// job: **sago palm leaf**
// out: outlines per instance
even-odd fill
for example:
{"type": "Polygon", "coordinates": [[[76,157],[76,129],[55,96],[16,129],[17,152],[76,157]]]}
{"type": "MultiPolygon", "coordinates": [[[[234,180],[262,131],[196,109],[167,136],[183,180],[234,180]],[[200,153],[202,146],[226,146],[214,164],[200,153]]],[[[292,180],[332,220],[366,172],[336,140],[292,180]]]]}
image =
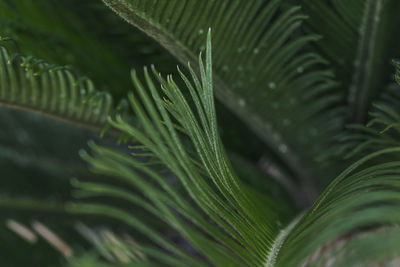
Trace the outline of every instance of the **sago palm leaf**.
{"type": "MultiPolygon", "coordinates": [[[[76,183],[82,190],[80,194],[92,196],[111,196],[125,199],[144,208],[178,232],[204,257],[204,262],[185,253],[165,239],[161,235],[143,226],[137,220],[135,227],[173,255],[176,265],[202,266],[207,263],[220,266],[231,266],[262,265],[267,261],[268,253],[279,228],[276,222],[286,223],[290,211],[284,201],[280,203],[258,193],[253,189],[245,185],[236,175],[226,155],[217,130],[214,103],[211,58],[211,43],[209,37],[207,45],[206,62],[204,67],[200,56],[200,67],[201,79],[198,79],[190,65],[191,82],[184,74],[180,73],[190,93],[195,109],[190,108],[189,103],[171,77],[164,79],[153,69],[154,76],[161,85],[165,96],[161,97],[151,75],[145,70],[146,88],[142,84],[134,72],[133,79],[138,95],[130,94],[129,99],[133,109],[139,118],[142,131],[118,117],[109,122],[116,128],[128,134],[139,144],[132,147],[134,155],[157,159],[142,162],[136,157],[130,157],[112,150],[91,144],[94,156],[83,153],[83,156],[97,172],[114,176],[124,180],[139,190],[142,194],[133,196],[123,189],[95,183],[76,183]],[[178,178],[186,193],[179,192],[153,169],[158,165],[164,166],[178,178]],[[194,205],[187,198],[193,201],[194,205]]],[[[163,260],[167,264],[167,256],[163,260]]],[[[155,258],[151,253],[148,257],[155,258]]]]}
{"type": "Polygon", "coordinates": [[[387,162],[376,165],[368,166],[367,163],[379,156],[390,154],[398,155],[400,147],[393,147],[370,154],[352,165],[348,168],[334,180],[294,228],[285,241],[277,257],[277,266],[294,266],[303,265],[318,266],[329,263],[338,266],[353,266],[353,264],[366,264],[373,265],[379,263],[387,263],[399,256],[398,226],[400,222],[399,213],[399,204],[400,194],[398,189],[400,178],[398,161],[387,162]],[[367,248],[368,253],[364,254],[367,248]]]}
{"type": "MultiPolygon", "coordinates": [[[[80,78],[67,67],[54,66],[43,61],[32,57],[22,57],[16,51],[11,56],[6,47],[2,45],[0,48],[0,105],[4,105],[8,106],[37,112],[63,120],[80,123],[86,126],[95,125],[100,126],[104,125],[107,117],[113,108],[111,95],[107,93],[97,91],[91,81],[85,77],[80,78]]],[[[7,41],[12,42],[12,40],[3,38],[3,42],[7,41]]]]}
{"type": "MultiPolygon", "coordinates": [[[[129,75],[129,68],[140,68],[144,65],[156,64],[158,70],[164,73],[177,74],[175,66],[177,61],[162,47],[141,31],[133,28],[128,24],[122,23],[120,18],[99,0],[88,0],[84,1],[74,0],[42,0],[36,1],[18,0],[12,1],[0,0],[0,21],[1,35],[13,37],[21,51],[26,55],[31,55],[56,65],[70,65],[81,74],[89,77],[99,90],[108,92],[113,98],[114,102],[118,103],[121,98],[125,98],[126,93],[131,86],[129,75]],[[50,49],[42,49],[46,46],[50,49]]],[[[256,150],[263,150],[258,138],[251,138],[252,142],[243,143],[235,140],[247,138],[249,134],[234,115],[229,112],[221,103],[217,103],[217,111],[222,119],[220,125],[224,134],[229,132],[226,145],[229,150],[240,151],[241,156],[251,154],[253,158],[256,150]]]]}
{"type": "MultiPolygon", "coordinates": [[[[346,127],[350,130],[343,133],[341,140],[343,145],[338,146],[337,150],[339,155],[349,158],[355,156],[359,157],[377,150],[393,146],[399,146],[399,131],[400,111],[398,108],[398,102],[400,98],[399,91],[399,85],[394,83],[386,87],[381,93],[378,99],[374,102],[369,115],[371,117],[367,125],[357,124],[351,124],[346,127]]],[[[396,71],[394,78],[398,83],[399,67],[397,61],[393,61],[396,71]]]]}
{"type": "Polygon", "coordinates": [[[150,63],[158,64],[163,71],[174,67],[173,60],[162,52],[158,45],[154,44],[151,39],[139,31],[133,31],[129,25],[121,24],[118,17],[102,3],[96,0],[79,1],[73,0],[28,1],[24,0],[6,1],[0,1],[0,19],[1,35],[10,36],[17,42],[21,50],[26,54],[40,58],[57,65],[73,65],[76,70],[90,77],[100,89],[108,91],[116,100],[125,95],[130,84],[129,77],[129,69],[133,67],[137,68],[150,63]],[[42,49],[46,46],[50,49],[42,49]]]}
{"type": "MultiPolygon", "coordinates": [[[[192,82],[181,74],[190,92],[192,101],[196,108],[192,109],[171,77],[164,80],[153,68],[154,76],[159,80],[165,96],[161,97],[150,75],[145,69],[147,91],[134,73],[133,78],[138,95],[130,94],[129,99],[141,123],[141,130],[118,118],[110,121],[113,126],[133,137],[142,145],[132,147],[134,155],[144,155],[142,161],[91,143],[94,156],[82,154],[97,172],[111,175],[127,181],[140,191],[140,195],[133,196],[123,189],[102,184],[77,182],[79,196],[111,196],[124,199],[143,207],[179,232],[204,258],[204,262],[183,252],[161,237],[160,233],[154,232],[137,221],[133,225],[140,231],[148,235],[151,240],[173,255],[174,261],[160,251],[161,257],[155,258],[154,254],[148,254],[149,260],[167,265],[209,264],[217,266],[319,266],[329,260],[341,266],[371,262],[388,262],[395,259],[399,243],[397,226],[400,222],[398,203],[400,198],[398,187],[400,177],[398,161],[388,161],[370,166],[366,164],[379,157],[390,155],[398,155],[400,147],[391,147],[369,154],[346,169],[332,182],[307,212],[289,222],[278,207],[285,202],[276,202],[263,196],[259,196],[237,178],[226,157],[217,132],[212,125],[216,123],[212,94],[212,76],[210,42],[208,42],[205,68],[199,57],[201,80],[197,79],[191,66],[192,82]],[[158,165],[164,166],[177,177],[183,186],[186,197],[153,170],[158,165]],[[369,245],[369,255],[364,259],[358,258],[365,245],[369,245]],[[192,149],[182,144],[187,137],[192,149]],[[196,206],[188,205],[187,197],[193,200],[196,206]],[[373,241],[388,241],[384,247],[373,241]],[[275,225],[276,220],[284,222],[282,226],[275,225]]],[[[154,251],[144,247],[143,252],[154,251]]]]}
{"type": "Polygon", "coordinates": [[[342,82],[341,86],[346,93],[349,106],[349,122],[363,123],[367,118],[367,112],[373,99],[381,89],[382,85],[388,82],[389,62],[394,47],[399,44],[400,39],[389,33],[397,31],[398,18],[395,14],[400,10],[399,2],[395,0],[384,1],[366,0],[356,0],[352,1],[338,0],[325,1],[311,0],[302,0],[305,13],[310,15],[307,25],[311,32],[323,35],[323,39],[315,44],[334,65],[338,78],[342,82]]]}
{"type": "MultiPolygon", "coordinates": [[[[72,266],[236,266],[311,266],[332,265],[341,266],[393,264],[399,263],[400,186],[398,85],[389,84],[384,67],[378,62],[387,60],[390,46],[383,29],[388,25],[394,25],[390,12],[397,12],[398,3],[394,0],[320,1],[304,0],[305,13],[311,16],[304,36],[300,26],[306,18],[290,1],[200,1],[188,0],[182,1],[102,0],[120,15],[158,41],[183,63],[189,62],[186,74],[178,68],[179,82],[169,75],[165,78],[153,67],[144,69],[143,79],[133,70],[131,74],[135,90],[127,99],[137,119],[134,123],[119,112],[112,112],[111,95],[96,91],[89,80],[79,77],[69,68],[52,65],[32,57],[23,57],[5,45],[0,46],[0,104],[39,113],[80,125],[102,127],[105,123],[122,133],[120,147],[106,147],[97,140],[89,142],[90,151],[81,150],[80,154],[97,176],[95,180],[83,171],[73,179],[75,202],[65,198],[34,199],[23,191],[9,194],[6,187],[0,199],[2,216],[28,210],[36,215],[43,212],[67,215],[69,220],[90,218],[94,228],[79,222],[75,228],[93,247],[92,251],[81,254],[82,246],[69,255],[65,261],[72,266]],[[355,161],[335,178],[310,208],[304,211],[296,210],[287,194],[275,194],[252,185],[246,173],[229,158],[220,136],[214,100],[214,88],[219,99],[239,116],[270,147],[270,157],[284,167],[285,175],[301,178],[304,187],[311,187],[310,182],[331,180],[339,165],[326,161],[317,166],[312,159],[319,154],[336,155],[327,148],[344,124],[346,110],[341,104],[348,101],[350,122],[363,121],[366,111],[370,110],[371,119],[368,125],[351,124],[351,134],[344,133],[340,150],[355,161]],[[115,234],[106,226],[99,230],[99,222],[93,218],[106,218],[121,222],[119,229],[132,228],[128,236],[119,233],[115,234]],[[333,81],[333,72],[325,69],[326,63],[316,52],[315,47],[332,62],[342,86],[333,81]],[[202,44],[210,25],[214,30],[215,49],[211,53],[211,31],[207,35],[207,44],[202,44]],[[369,107],[378,89],[383,90],[373,108],[369,107]],[[319,37],[309,32],[325,35],[326,41],[314,42],[319,37]],[[309,171],[309,166],[319,175],[316,179],[309,171]],[[205,49],[205,61],[201,53],[205,49]]],[[[46,18],[35,20],[33,14],[43,14],[38,3],[24,0],[4,1],[0,5],[5,16],[0,18],[13,31],[18,32],[12,9],[18,7],[22,14],[31,15],[28,6],[34,11],[26,24],[38,25],[42,22],[52,28],[46,18]]],[[[68,25],[58,31],[63,40],[76,36],[68,25]]],[[[114,62],[118,78],[123,63],[110,59],[98,62],[114,62]]],[[[94,72],[102,80],[101,73],[108,73],[101,63],[94,72]]],[[[107,51],[107,46],[100,45],[89,57],[107,51]]],[[[291,186],[291,194],[297,190],[306,195],[305,188],[291,186]]],[[[395,81],[400,82],[400,65],[395,63],[397,70],[395,81]]],[[[53,0],[47,15],[59,7],[53,0]]],[[[83,42],[87,49],[93,42],[93,36],[83,42]]],[[[59,172],[69,167],[45,166],[59,172]]],[[[53,160],[43,160],[44,165],[52,165],[53,160]]],[[[13,45],[12,39],[1,40],[13,45]]],[[[24,33],[25,40],[34,41],[24,33]]],[[[124,86],[115,91],[124,92],[124,86]]],[[[275,173],[282,170],[272,168],[275,173]]],[[[27,179],[38,176],[27,175],[27,179]]]]}
{"type": "Polygon", "coordinates": [[[299,265],[316,266],[331,264],[338,266],[371,265],[381,264],[388,265],[395,264],[399,256],[399,227],[400,219],[398,215],[400,194],[398,188],[400,180],[399,165],[399,137],[398,122],[400,117],[396,104],[399,98],[397,85],[393,85],[383,97],[380,104],[376,104],[369,123],[365,126],[353,124],[350,128],[359,132],[345,135],[342,141],[350,148],[347,157],[357,156],[361,158],[338,176],[327,188],[295,227],[286,240],[277,258],[277,266],[295,266],[299,265]]]}
{"type": "Polygon", "coordinates": [[[340,96],[331,91],[335,84],[331,79],[332,73],[322,67],[325,62],[317,53],[306,51],[307,45],[320,38],[315,35],[297,35],[298,30],[306,17],[299,12],[299,7],[282,5],[282,1],[224,1],[147,1],[125,0],[104,0],[104,2],[130,23],[141,29],[163,45],[183,63],[196,61],[198,51],[202,48],[205,33],[210,26],[214,29],[214,67],[214,76],[216,96],[245,122],[249,128],[254,130],[283,161],[289,167],[298,175],[305,179],[311,175],[305,172],[301,158],[297,152],[309,153],[305,158],[313,158],[319,148],[330,141],[319,137],[330,135],[341,126],[340,109],[325,110],[339,101],[340,96]]]}

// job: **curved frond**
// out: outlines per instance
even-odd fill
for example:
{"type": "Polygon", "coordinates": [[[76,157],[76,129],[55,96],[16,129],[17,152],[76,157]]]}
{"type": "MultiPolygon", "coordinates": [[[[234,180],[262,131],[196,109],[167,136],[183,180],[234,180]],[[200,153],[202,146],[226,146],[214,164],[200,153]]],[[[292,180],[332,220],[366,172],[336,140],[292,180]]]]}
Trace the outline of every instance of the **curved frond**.
{"type": "Polygon", "coordinates": [[[116,102],[125,96],[130,84],[129,69],[133,67],[138,68],[144,65],[154,63],[163,71],[173,69],[176,64],[171,56],[164,52],[163,48],[143,33],[121,22],[120,18],[116,15],[99,0],[44,0],[32,1],[20,0],[6,1],[1,0],[0,5],[0,35],[12,37],[18,44],[20,48],[25,54],[34,56],[57,65],[71,65],[80,73],[84,73],[95,83],[99,90],[105,90],[111,94],[116,102]]]}
{"type": "MultiPolygon", "coordinates": [[[[262,266],[266,263],[273,240],[278,233],[279,225],[285,223],[291,214],[290,208],[285,201],[280,202],[259,193],[242,182],[233,169],[220,140],[216,120],[213,91],[213,74],[211,60],[211,42],[209,37],[207,44],[206,60],[204,65],[199,57],[201,78],[197,78],[193,69],[189,66],[191,80],[180,71],[181,77],[191,97],[186,99],[170,75],[165,80],[153,67],[153,76],[145,69],[145,86],[139,79],[135,72],[131,75],[138,94],[129,93],[129,101],[140,122],[140,129],[117,117],[109,121],[111,125],[132,137],[138,144],[132,147],[133,157],[90,143],[94,156],[82,151],[82,155],[97,172],[118,177],[140,192],[140,196],[129,194],[125,189],[97,183],[77,183],[79,196],[110,196],[124,199],[142,207],[175,230],[192,245],[201,256],[197,257],[189,255],[173,245],[169,240],[161,239],[161,234],[137,224],[136,229],[146,235],[182,263],[178,265],[202,266],[209,263],[218,266],[262,266]],[[157,166],[174,175],[178,180],[183,192],[179,190],[179,186],[172,186],[164,177],[154,170],[157,166]],[[160,94],[154,78],[160,83],[164,96],[160,94]]],[[[133,221],[135,213],[128,212],[133,221]]]]}
{"type": "Polygon", "coordinates": [[[392,154],[397,156],[400,152],[400,147],[392,147],[371,154],[354,163],[339,175],[328,187],[290,233],[282,246],[277,259],[277,266],[319,266],[327,261],[338,266],[351,266],[355,263],[362,264],[386,263],[398,257],[399,240],[398,235],[398,226],[400,222],[399,209],[400,193],[399,189],[400,181],[400,161],[389,161],[379,164],[367,164],[379,157],[392,154]],[[382,244],[383,238],[387,238],[382,244]]]}
{"type": "Polygon", "coordinates": [[[113,107],[111,95],[107,93],[97,91],[91,81],[84,77],[78,77],[70,68],[52,65],[41,60],[31,57],[23,57],[16,53],[10,54],[9,50],[4,46],[0,46],[0,105],[36,112],[48,116],[61,120],[88,126],[104,126],[107,117],[110,113],[113,107]]]}
{"type": "Polygon", "coordinates": [[[397,261],[399,254],[399,231],[400,217],[398,216],[400,195],[399,191],[400,177],[399,167],[400,139],[400,113],[398,109],[399,89],[398,85],[393,85],[386,89],[370,114],[371,118],[370,122],[365,126],[353,124],[349,126],[354,132],[343,137],[345,144],[342,149],[347,152],[347,157],[357,156],[361,159],[354,163],[339,175],[325,190],[314,204],[296,225],[285,240],[277,257],[277,266],[318,266],[328,264],[343,266],[386,264],[390,264],[397,261]]]}
{"type": "Polygon", "coordinates": [[[203,47],[203,41],[208,28],[214,28],[214,76],[216,97],[241,118],[294,172],[305,179],[311,175],[306,172],[297,151],[310,154],[306,158],[314,158],[317,150],[327,142],[325,136],[341,127],[340,110],[336,109],[326,110],[339,102],[341,97],[331,92],[336,85],[331,79],[333,74],[321,67],[326,63],[318,54],[306,51],[304,47],[320,38],[315,35],[299,35],[298,30],[306,17],[300,13],[297,6],[284,6],[280,0],[267,1],[210,1],[178,0],[172,1],[104,0],[104,2],[130,23],[141,29],[163,45],[184,64],[197,61],[197,54],[203,47]]]}

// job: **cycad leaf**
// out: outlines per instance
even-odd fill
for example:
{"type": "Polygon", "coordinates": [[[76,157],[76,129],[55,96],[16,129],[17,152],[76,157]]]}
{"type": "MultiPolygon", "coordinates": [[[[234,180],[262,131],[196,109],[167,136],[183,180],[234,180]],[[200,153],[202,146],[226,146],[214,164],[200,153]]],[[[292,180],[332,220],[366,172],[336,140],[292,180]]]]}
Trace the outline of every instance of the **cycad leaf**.
{"type": "MultiPolygon", "coordinates": [[[[341,150],[339,154],[349,158],[353,156],[360,156],[382,149],[400,145],[399,141],[400,133],[400,110],[398,107],[400,96],[399,85],[393,83],[383,90],[378,100],[373,105],[369,114],[371,118],[367,125],[353,124],[349,125],[348,127],[350,131],[344,133],[342,139],[343,146],[339,146],[341,150]]],[[[395,80],[398,80],[399,67],[397,61],[393,61],[394,65],[396,68],[395,80]]]]}
{"type": "Polygon", "coordinates": [[[27,110],[40,113],[55,118],[62,120],[80,124],[86,126],[104,126],[107,117],[113,108],[111,96],[107,93],[97,91],[91,81],[84,77],[79,78],[73,71],[66,67],[55,66],[31,57],[23,57],[15,53],[10,55],[9,50],[4,46],[0,46],[0,105],[27,110]]]}
{"type": "Polygon", "coordinates": [[[361,159],[346,169],[333,181],[309,210],[293,229],[285,241],[277,258],[277,266],[318,266],[328,264],[343,266],[389,264],[395,262],[399,254],[398,226],[400,219],[398,215],[400,195],[399,186],[400,182],[399,147],[399,129],[400,113],[398,109],[399,91],[398,85],[391,85],[384,93],[379,103],[375,105],[371,115],[371,119],[367,126],[355,125],[349,127],[357,132],[346,135],[343,139],[347,147],[354,147],[346,157],[357,155],[361,159]]]}
{"type": "Polygon", "coordinates": [[[0,35],[9,36],[16,40],[20,48],[25,54],[32,55],[57,65],[72,65],[75,69],[91,78],[99,90],[105,90],[110,93],[116,101],[125,96],[130,84],[129,69],[133,67],[137,68],[150,63],[157,64],[163,70],[174,68],[174,59],[166,53],[162,52],[162,48],[141,32],[121,22],[119,18],[100,1],[94,0],[40,0],[36,1],[15,0],[11,1],[0,1],[0,35]]]}
{"type": "Polygon", "coordinates": [[[183,63],[196,61],[198,51],[202,48],[205,33],[209,27],[213,27],[215,43],[214,76],[216,96],[262,138],[277,155],[299,176],[309,177],[296,151],[302,149],[302,154],[309,152],[309,156],[303,158],[312,158],[320,146],[326,142],[326,138],[320,138],[340,127],[341,121],[336,109],[325,112],[325,109],[338,101],[340,97],[329,92],[335,84],[330,80],[331,72],[320,69],[324,60],[315,53],[303,51],[306,45],[319,38],[314,35],[300,36],[296,34],[305,17],[299,13],[299,7],[285,8],[280,0],[266,1],[196,1],[192,0],[184,1],[179,0],[171,1],[104,0],[104,2],[130,23],[143,30],[163,45],[183,63]],[[314,70],[317,65],[320,70],[314,70]]]}
{"type": "Polygon", "coordinates": [[[363,123],[367,118],[367,112],[372,101],[379,91],[381,86],[388,81],[389,60],[391,56],[392,49],[400,40],[390,33],[396,30],[398,23],[399,2],[395,0],[357,0],[353,1],[339,0],[324,1],[312,0],[302,0],[306,13],[310,15],[307,25],[311,31],[323,35],[323,40],[315,44],[334,65],[339,78],[342,83],[343,90],[347,92],[347,99],[350,105],[349,116],[351,122],[363,123]]]}
{"type": "Polygon", "coordinates": [[[366,164],[380,156],[397,155],[400,151],[400,147],[392,147],[371,154],[354,163],[339,175],[328,187],[295,227],[284,242],[277,259],[277,266],[296,266],[300,265],[311,266],[325,264],[324,259],[338,266],[353,266],[348,261],[354,264],[369,264],[386,263],[398,256],[398,231],[395,226],[400,223],[399,210],[400,193],[399,189],[400,175],[399,161],[388,162],[368,166],[366,164]],[[372,244],[371,240],[383,240],[384,236],[388,239],[383,247],[381,242],[372,244]],[[381,230],[386,229],[393,232],[393,236],[382,234],[381,230]],[[368,248],[368,256],[362,258],[358,253],[362,252],[362,256],[368,248]],[[345,243],[344,249],[337,245],[341,240],[345,243]],[[346,252],[345,248],[354,249],[346,252]],[[351,242],[347,244],[352,235],[351,242]],[[335,250],[339,254],[334,254],[335,250]]]}
{"type": "MultiPolygon", "coordinates": [[[[110,174],[126,181],[142,193],[133,197],[122,189],[99,184],[77,183],[81,189],[80,194],[90,196],[107,195],[125,199],[144,208],[163,221],[180,234],[204,257],[205,261],[217,266],[262,266],[266,261],[274,238],[278,232],[278,222],[285,223],[291,212],[284,202],[279,203],[245,185],[236,175],[227,157],[219,137],[214,105],[211,57],[211,42],[209,34],[205,65],[199,57],[201,78],[199,80],[190,66],[191,80],[181,73],[181,77],[189,90],[191,97],[188,102],[170,75],[166,80],[153,69],[154,76],[160,83],[165,96],[161,97],[155,84],[146,68],[145,70],[146,88],[140,81],[134,71],[133,79],[138,95],[130,94],[129,99],[141,125],[141,130],[118,117],[110,122],[113,126],[129,135],[141,145],[135,148],[147,151],[145,155],[158,160],[144,162],[135,157],[130,157],[115,151],[91,144],[95,156],[82,153],[83,157],[100,173],[110,174]],[[171,186],[168,181],[153,169],[160,164],[177,177],[184,190],[184,194],[171,186]],[[140,177],[140,173],[145,174],[148,178],[140,177]],[[190,102],[196,107],[191,108],[190,102]]],[[[193,256],[187,255],[175,247],[167,240],[161,240],[159,234],[137,227],[139,231],[145,232],[153,242],[157,242],[165,249],[182,261],[182,265],[193,264],[193,256]]],[[[202,266],[206,263],[197,259],[197,265],[202,266]]]]}

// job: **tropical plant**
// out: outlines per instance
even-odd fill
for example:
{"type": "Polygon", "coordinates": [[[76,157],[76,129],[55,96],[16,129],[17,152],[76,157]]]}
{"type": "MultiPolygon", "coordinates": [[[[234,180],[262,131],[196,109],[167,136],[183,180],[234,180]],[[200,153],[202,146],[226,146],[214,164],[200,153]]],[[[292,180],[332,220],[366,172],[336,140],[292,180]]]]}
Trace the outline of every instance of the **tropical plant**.
{"type": "Polygon", "coordinates": [[[400,2],[396,0],[256,0],[252,1],[138,0],[39,0],[0,0],[0,119],[3,127],[0,133],[0,152],[2,171],[0,204],[2,211],[0,258],[2,266],[361,266],[398,265],[400,253],[400,108],[400,66],[399,33],[400,2]]]}

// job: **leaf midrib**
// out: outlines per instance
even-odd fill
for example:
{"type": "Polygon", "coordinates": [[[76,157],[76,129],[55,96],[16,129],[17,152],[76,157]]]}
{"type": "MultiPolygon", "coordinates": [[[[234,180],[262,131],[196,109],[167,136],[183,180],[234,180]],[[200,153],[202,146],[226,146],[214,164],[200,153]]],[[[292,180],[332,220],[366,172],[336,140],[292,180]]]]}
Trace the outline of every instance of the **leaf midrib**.
{"type": "Polygon", "coordinates": [[[271,267],[275,266],[277,258],[279,254],[280,250],[288,236],[298,223],[299,223],[306,213],[302,212],[289,223],[286,228],[282,229],[280,233],[276,238],[274,242],[270,252],[269,252],[266,264],[263,266],[267,267],[271,267]]]}
{"type": "Polygon", "coordinates": [[[15,104],[0,100],[0,107],[4,107],[13,109],[14,110],[19,110],[37,114],[43,116],[59,121],[63,123],[67,123],[73,125],[77,127],[95,131],[101,131],[105,125],[106,124],[96,124],[89,122],[85,122],[73,119],[65,116],[65,115],[47,112],[44,110],[37,109],[32,107],[19,104],[15,104]]]}
{"type": "MultiPolygon", "coordinates": [[[[235,114],[257,135],[261,138],[266,145],[276,153],[279,157],[293,172],[297,174],[301,181],[305,181],[303,186],[305,191],[315,191],[312,181],[312,174],[304,168],[304,163],[296,153],[289,147],[285,153],[280,152],[279,148],[280,144],[289,144],[273,126],[265,121],[247,106],[239,105],[243,98],[238,96],[233,93],[217,73],[213,76],[216,89],[215,93],[218,99],[223,103],[235,114]]],[[[186,64],[188,61],[197,62],[196,57],[193,52],[188,49],[178,40],[174,39],[172,35],[168,32],[163,30],[159,25],[154,23],[150,20],[146,20],[143,16],[116,0],[103,0],[103,2],[126,21],[141,30],[161,44],[183,64],[186,64]]]]}
{"type": "Polygon", "coordinates": [[[355,70],[352,79],[352,83],[349,90],[349,103],[351,108],[350,111],[352,115],[354,113],[352,121],[361,123],[364,121],[366,114],[366,110],[369,104],[368,101],[370,91],[371,91],[373,75],[372,75],[375,51],[376,46],[378,42],[377,35],[382,7],[382,0],[367,0],[363,17],[362,22],[363,27],[360,31],[360,35],[359,44],[357,50],[357,55],[355,61],[355,70]]]}

